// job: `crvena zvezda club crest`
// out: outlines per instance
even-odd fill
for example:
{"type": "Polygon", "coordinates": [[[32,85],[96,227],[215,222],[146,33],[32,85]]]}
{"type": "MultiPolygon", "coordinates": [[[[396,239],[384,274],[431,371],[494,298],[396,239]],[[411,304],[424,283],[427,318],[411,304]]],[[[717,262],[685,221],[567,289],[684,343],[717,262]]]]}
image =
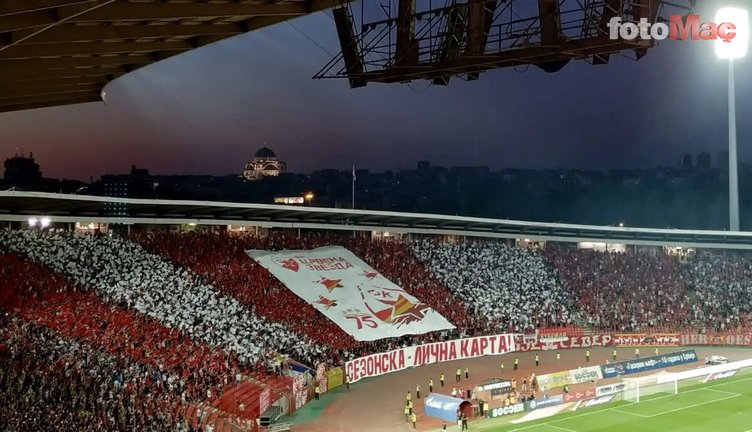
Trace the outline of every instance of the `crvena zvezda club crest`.
{"type": "Polygon", "coordinates": [[[294,272],[298,272],[299,270],[299,263],[293,258],[276,258],[278,259],[274,259],[274,262],[280,266],[294,272]]]}
{"type": "MultiPolygon", "coordinates": [[[[414,303],[409,300],[403,295],[404,291],[400,289],[394,289],[380,288],[381,292],[390,291],[396,296],[388,300],[386,295],[383,299],[377,298],[373,299],[371,295],[366,296],[360,284],[358,287],[367,309],[382,322],[400,327],[402,325],[420,321],[425,317],[426,312],[429,308],[426,304],[419,302],[414,303]],[[373,307],[368,300],[377,300],[373,307]],[[381,305],[388,305],[389,307],[385,308],[381,305]]],[[[372,289],[369,294],[374,291],[372,289]]]]}

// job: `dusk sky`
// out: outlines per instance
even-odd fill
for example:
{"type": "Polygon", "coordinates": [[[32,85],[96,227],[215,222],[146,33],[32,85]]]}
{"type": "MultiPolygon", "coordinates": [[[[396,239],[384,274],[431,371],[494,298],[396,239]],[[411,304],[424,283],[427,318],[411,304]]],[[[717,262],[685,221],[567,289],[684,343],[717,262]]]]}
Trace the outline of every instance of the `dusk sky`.
{"type": "MultiPolygon", "coordinates": [[[[309,172],[316,169],[357,167],[378,170],[414,167],[417,160],[428,160],[437,165],[487,165],[493,168],[626,168],[677,164],[680,154],[710,151],[716,164],[716,155],[727,143],[727,64],[715,58],[712,42],[665,41],[639,62],[614,57],[609,65],[594,67],[584,62],[573,62],[557,74],[547,74],[531,66],[527,71],[508,69],[491,71],[473,83],[454,79],[447,88],[424,83],[377,85],[351,90],[346,80],[311,80],[312,76],[340,50],[330,12],[299,18],[292,23],[333,55],[316,46],[291,25],[285,23],[213,44],[131,73],[107,86],[108,105],[93,104],[0,114],[0,158],[11,156],[18,150],[33,151],[46,177],[87,179],[109,173],[126,173],[133,164],[159,174],[229,174],[242,172],[243,165],[264,142],[286,161],[291,172],[309,172]]],[[[748,58],[737,65],[740,159],[752,158],[752,66],[748,58]]],[[[702,20],[713,20],[715,2],[703,2],[702,20]]]]}

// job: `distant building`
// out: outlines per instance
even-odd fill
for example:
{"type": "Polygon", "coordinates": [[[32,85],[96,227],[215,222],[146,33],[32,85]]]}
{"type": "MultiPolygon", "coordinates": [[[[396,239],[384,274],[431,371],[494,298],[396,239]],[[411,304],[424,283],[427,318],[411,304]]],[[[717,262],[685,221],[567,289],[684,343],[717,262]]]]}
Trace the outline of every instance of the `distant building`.
{"type": "Polygon", "coordinates": [[[243,178],[249,181],[253,181],[258,180],[264,177],[277,176],[286,170],[286,163],[279,160],[274,152],[265,146],[256,152],[252,160],[246,163],[243,173],[243,178]]]}
{"type": "Polygon", "coordinates": [[[690,154],[683,154],[680,159],[680,167],[681,169],[690,170],[692,169],[692,155],[690,154]]]}
{"type": "Polygon", "coordinates": [[[32,153],[27,157],[17,155],[11,158],[5,160],[4,165],[5,170],[4,175],[5,182],[9,184],[20,185],[25,185],[34,184],[40,182],[42,178],[42,173],[39,164],[36,163],[32,153]]]}
{"type": "Polygon", "coordinates": [[[707,171],[711,169],[712,164],[711,157],[710,153],[705,152],[701,153],[697,156],[697,165],[698,169],[705,171],[707,171]]]}

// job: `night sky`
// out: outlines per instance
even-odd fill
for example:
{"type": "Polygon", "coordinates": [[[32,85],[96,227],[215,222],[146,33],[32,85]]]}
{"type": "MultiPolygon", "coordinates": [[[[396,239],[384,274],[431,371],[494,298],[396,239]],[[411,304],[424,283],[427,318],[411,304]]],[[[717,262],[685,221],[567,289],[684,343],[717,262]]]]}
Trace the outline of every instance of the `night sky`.
{"type": "MultiPolygon", "coordinates": [[[[428,160],[437,165],[486,165],[495,168],[630,168],[677,164],[680,154],[710,151],[716,164],[716,155],[727,143],[727,65],[715,58],[712,42],[665,41],[640,62],[614,57],[610,65],[594,67],[582,62],[572,63],[558,74],[547,74],[531,66],[527,71],[508,69],[489,72],[473,83],[454,79],[449,87],[429,86],[426,82],[386,85],[374,84],[351,91],[346,80],[314,80],[310,79],[332,56],[302,35],[299,29],[334,55],[339,51],[334,24],[328,12],[315,14],[287,23],[229,39],[131,73],[107,86],[108,103],[0,114],[0,160],[20,150],[33,151],[46,177],[87,179],[107,173],[126,173],[132,163],[158,174],[226,174],[242,172],[243,163],[265,142],[296,172],[355,166],[375,170],[413,168],[417,160],[428,160]]],[[[740,159],[752,158],[752,78],[749,57],[737,65],[740,159]]],[[[713,20],[716,2],[706,1],[699,13],[704,20],[713,20]]]]}

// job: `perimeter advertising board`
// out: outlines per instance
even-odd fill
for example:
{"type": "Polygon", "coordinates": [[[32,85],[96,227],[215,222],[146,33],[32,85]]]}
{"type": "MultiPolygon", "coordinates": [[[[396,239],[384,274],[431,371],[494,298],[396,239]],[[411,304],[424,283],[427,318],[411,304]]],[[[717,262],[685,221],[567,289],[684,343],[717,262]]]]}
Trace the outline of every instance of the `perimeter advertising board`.
{"type": "Polygon", "coordinates": [[[587,390],[568,393],[563,395],[563,403],[567,403],[576,402],[582,400],[590,399],[596,397],[596,389],[587,389],[587,390]]]}
{"type": "Polygon", "coordinates": [[[605,365],[601,366],[602,370],[602,374],[604,378],[611,378],[623,375],[627,375],[686,364],[692,363],[698,361],[698,356],[694,350],[690,350],[670,354],[648,357],[644,359],[637,359],[619,363],[605,365]]]}
{"type": "Polygon", "coordinates": [[[344,373],[341,367],[338,367],[330,369],[326,372],[327,378],[328,389],[331,390],[344,384],[344,373]]]}
{"type": "Polygon", "coordinates": [[[504,379],[495,379],[484,383],[474,388],[476,392],[488,392],[490,396],[497,396],[512,393],[514,390],[512,386],[512,382],[508,380],[504,379]]]}
{"type": "Polygon", "coordinates": [[[595,391],[596,391],[596,396],[599,397],[618,394],[626,390],[627,388],[627,383],[618,383],[616,384],[606,385],[597,387],[595,391]]]}
{"type": "Polygon", "coordinates": [[[596,381],[603,379],[601,367],[597,366],[589,367],[574,369],[569,371],[570,377],[572,384],[579,384],[596,381]]]}
{"type": "Polygon", "coordinates": [[[562,387],[572,384],[571,377],[569,371],[563,371],[554,373],[540,375],[536,377],[538,385],[541,389],[549,390],[555,388],[562,387]]]}
{"type": "Polygon", "coordinates": [[[431,364],[457,360],[461,360],[485,356],[506,354],[515,351],[515,343],[513,334],[485,336],[433,343],[401,348],[387,352],[362,357],[346,362],[346,373],[352,383],[365,378],[377,376],[410,368],[431,364]]]}
{"type": "Polygon", "coordinates": [[[513,414],[517,414],[525,411],[525,407],[523,403],[519,403],[515,404],[492,409],[488,411],[488,417],[493,418],[500,417],[513,414]]]}
{"type": "Polygon", "coordinates": [[[563,397],[560,395],[556,396],[550,397],[549,398],[540,400],[536,400],[528,401],[524,403],[526,411],[538,409],[553,406],[559,405],[563,403],[563,397]]]}

